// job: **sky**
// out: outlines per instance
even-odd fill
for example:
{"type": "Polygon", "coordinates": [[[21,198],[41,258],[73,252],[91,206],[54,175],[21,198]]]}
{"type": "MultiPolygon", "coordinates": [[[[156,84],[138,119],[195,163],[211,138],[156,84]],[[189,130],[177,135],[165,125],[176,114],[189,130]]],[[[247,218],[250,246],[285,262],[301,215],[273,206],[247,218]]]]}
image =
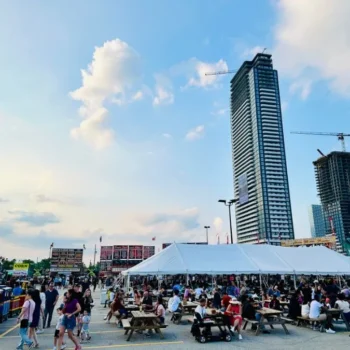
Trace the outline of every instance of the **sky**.
{"type": "Polygon", "coordinates": [[[0,68],[0,257],[41,259],[48,257],[50,244],[61,248],[86,246],[85,263],[93,259],[94,246],[103,236],[103,245],[130,244],[160,245],[166,242],[205,241],[204,225],[210,225],[209,242],[215,244],[218,232],[223,242],[229,229],[228,210],[217,200],[233,198],[233,188],[229,112],[229,85],[232,75],[205,76],[206,72],[234,70],[265,48],[271,54],[279,74],[287,160],[295,234],[297,238],[310,236],[307,206],[318,202],[312,161],[318,158],[317,147],[325,153],[342,149],[336,137],[293,135],[291,131],[349,132],[350,63],[350,2],[346,0],[213,0],[172,1],[168,0],[38,1],[0,0],[0,68]]]}

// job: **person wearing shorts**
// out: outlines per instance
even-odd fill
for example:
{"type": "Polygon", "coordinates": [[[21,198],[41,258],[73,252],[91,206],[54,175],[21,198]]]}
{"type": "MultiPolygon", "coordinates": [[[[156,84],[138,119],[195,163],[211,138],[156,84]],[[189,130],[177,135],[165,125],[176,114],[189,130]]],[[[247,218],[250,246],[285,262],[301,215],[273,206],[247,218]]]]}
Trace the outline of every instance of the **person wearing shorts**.
{"type": "Polygon", "coordinates": [[[76,326],[76,315],[81,312],[81,307],[78,301],[73,298],[75,290],[71,289],[67,291],[63,312],[63,318],[60,325],[59,333],[59,337],[57,345],[57,350],[61,350],[64,336],[66,329],[68,334],[69,339],[75,344],[75,350],[81,350],[81,347],[77,338],[74,336],[73,331],[76,326]]]}
{"type": "MultiPolygon", "coordinates": [[[[64,316],[63,313],[63,308],[59,307],[61,308],[57,308],[58,319],[57,322],[54,335],[54,345],[53,350],[57,350],[57,344],[59,336],[60,331],[60,327],[64,316]]],[[[66,344],[63,342],[61,346],[61,348],[62,350],[66,348],[66,344]]]]}
{"type": "Polygon", "coordinates": [[[241,313],[241,310],[240,303],[236,302],[238,301],[230,301],[228,306],[225,312],[226,317],[227,316],[230,323],[230,329],[233,333],[235,329],[236,330],[238,334],[238,339],[242,341],[241,329],[243,320],[241,315],[237,313],[237,311],[235,308],[235,306],[239,305],[239,309],[241,313]]]}

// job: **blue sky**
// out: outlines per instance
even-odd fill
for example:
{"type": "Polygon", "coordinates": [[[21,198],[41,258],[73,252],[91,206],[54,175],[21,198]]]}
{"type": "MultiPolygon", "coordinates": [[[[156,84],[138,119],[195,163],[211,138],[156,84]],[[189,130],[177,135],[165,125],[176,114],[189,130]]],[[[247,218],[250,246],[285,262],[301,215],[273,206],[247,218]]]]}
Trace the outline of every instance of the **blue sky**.
{"type": "Polygon", "coordinates": [[[205,239],[204,225],[211,225],[210,241],[215,244],[217,231],[224,237],[228,229],[227,209],[217,203],[218,198],[231,198],[233,194],[229,117],[229,84],[231,76],[205,77],[204,72],[238,68],[245,59],[250,59],[263,48],[273,55],[275,68],[279,71],[285,138],[296,237],[310,236],[307,206],[318,202],[312,163],[318,156],[317,147],[326,152],[340,149],[340,143],[333,137],[290,135],[291,130],[348,132],[350,84],[349,70],[350,48],[348,41],[350,6],[346,0],[330,2],[325,0],[237,1],[222,0],[210,1],[65,1],[55,2],[33,1],[0,1],[1,80],[0,85],[0,157],[2,168],[0,175],[0,255],[45,257],[52,240],[58,246],[87,244],[86,260],[90,257],[101,233],[106,244],[151,243],[151,237],[156,236],[158,245],[170,241],[200,241],[205,239]]]}

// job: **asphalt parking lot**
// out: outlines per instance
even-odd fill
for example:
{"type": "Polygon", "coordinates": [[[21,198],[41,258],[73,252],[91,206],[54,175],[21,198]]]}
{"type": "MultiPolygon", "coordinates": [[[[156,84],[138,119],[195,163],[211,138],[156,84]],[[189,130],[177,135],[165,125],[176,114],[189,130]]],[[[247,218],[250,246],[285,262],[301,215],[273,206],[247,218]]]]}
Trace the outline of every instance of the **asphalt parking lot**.
{"type": "MultiPolygon", "coordinates": [[[[315,349],[338,348],[348,348],[350,344],[350,337],[343,324],[335,324],[336,334],[332,335],[313,331],[310,329],[287,325],[290,335],[286,335],[281,327],[276,326],[274,330],[271,330],[271,334],[262,334],[257,337],[249,330],[243,332],[243,341],[238,341],[236,337],[229,343],[221,341],[202,344],[197,343],[190,332],[191,325],[187,321],[187,317],[183,317],[181,325],[175,325],[171,323],[167,314],[166,323],[170,326],[163,330],[164,339],[162,341],[157,334],[152,334],[149,338],[142,334],[134,334],[129,342],[126,341],[126,337],[123,330],[117,327],[114,323],[106,324],[103,318],[106,314],[106,310],[99,303],[99,290],[93,296],[97,306],[93,309],[92,318],[90,326],[90,330],[92,338],[90,342],[82,345],[83,349],[89,349],[93,350],[102,349],[107,349],[114,350],[122,348],[134,349],[161,348],[165,348],[170,350],[177,349],[201,349],[206,348],[229,349],[233,346],[237,349],[262,349],[267,347],[271,349],[315,349]]],[[[18,330],[15,319],[10,319],[0,325],[0,350],[6,350],[15,349],[19,341],[18,330]]],[[[40,349],[49,350],[53,348],[53,340],[54,326],[56,323],[56,317],[54,317],[53,325],[42,334],[38,335],[40,345],[40,349]]],[[[68,346],[67,349],[74,349],[73,344],[67,339],[68,346]]]]}

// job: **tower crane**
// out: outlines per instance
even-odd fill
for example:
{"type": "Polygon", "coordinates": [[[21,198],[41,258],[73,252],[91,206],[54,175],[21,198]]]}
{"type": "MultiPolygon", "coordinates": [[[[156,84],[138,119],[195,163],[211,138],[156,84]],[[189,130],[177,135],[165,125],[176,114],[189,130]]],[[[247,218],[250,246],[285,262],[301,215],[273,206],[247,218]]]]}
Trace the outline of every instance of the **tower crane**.
{"type": "Polygon", "coordinates": [[[350,134],[343,133],[329,132],[303,132],[295,131],[290,133],[295,134],[300,134],[311,135],[330,136],[336,136],[341,143],[342,145],[342,151],[345,152],[346,152],[345,137],[349,137],[350,135],[350,134]]]}

